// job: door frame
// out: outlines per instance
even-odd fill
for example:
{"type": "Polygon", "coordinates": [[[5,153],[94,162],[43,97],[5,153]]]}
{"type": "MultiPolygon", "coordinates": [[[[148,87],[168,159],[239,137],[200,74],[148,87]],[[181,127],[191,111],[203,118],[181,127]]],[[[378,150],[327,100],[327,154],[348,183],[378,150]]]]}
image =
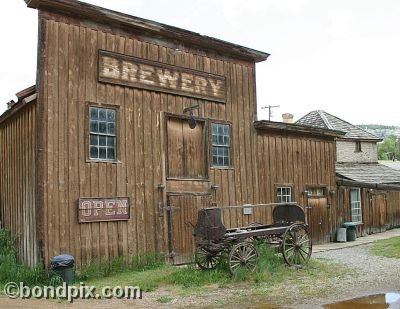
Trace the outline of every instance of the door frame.
{"type": "MultiPolygon", "coordinates": [[[[179,119],[190,119],[192,115],[173,113],[172,112],[160,111],[160,129],[161,153],[162,179],[158,186],[160,192],[161,200],[159,203],[159,215],[164,217],[164,244],[165,252],[167,252],[166,257],[169,262],[174,262],[174,247],[172,243],[173,239],[173,224],[172,220],[174,208],[173,206],[168,205],[168,197],[171,195],[181,195],[185,192],[179,192],[169,191],[168,184],[168,180],[187,181],[207,182],[210,183],[209,166],[209,139],[208,135],[209,127],[209,119],[197,116],[192,116],[195,120],[203,123],[203,130],[202,134],[203,138],[203,147],[205,162],[204,178],[192,178],[168,177],[168,132],[167,127],[168,123],[168,119],[172,118],[179,119]]],[[[208,190],[202,193],[198,192],[186,192],[188,194],[210,195],[210,198],[212,198],[209,187],[208,190]]]]}

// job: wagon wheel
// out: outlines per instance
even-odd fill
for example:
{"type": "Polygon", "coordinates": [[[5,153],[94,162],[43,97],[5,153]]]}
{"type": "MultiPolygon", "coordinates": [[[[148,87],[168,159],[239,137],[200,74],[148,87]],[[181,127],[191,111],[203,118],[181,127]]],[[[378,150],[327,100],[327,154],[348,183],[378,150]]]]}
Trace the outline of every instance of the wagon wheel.
{"type": "Polygon", "coordinates": [[[219,262],[221,252],[210,252],[205,249],[205,248],[201,247],[197,247],[195,253],[195,260],[197,265],[203,270],[207,270],[214,269],[219,262]]]}
{"type": "Polygon", "coordinates": [[[254,272],[256,270],[258,255],[256,248],[252,244],[248,242],[242,242],[233,246],[229,253],[228,260],[228,264],[231,274],[236,274],[243,270],[254,272]]]}
{"type": "Polygon", "coordinates": [[[310,235],[306,227],[302,224],[292,224],[284,233],[282,239],[282,252],[285,262],[290,266],[302,267],[307,263],[310,258],[312,251],[312,244],[310,235]]]}

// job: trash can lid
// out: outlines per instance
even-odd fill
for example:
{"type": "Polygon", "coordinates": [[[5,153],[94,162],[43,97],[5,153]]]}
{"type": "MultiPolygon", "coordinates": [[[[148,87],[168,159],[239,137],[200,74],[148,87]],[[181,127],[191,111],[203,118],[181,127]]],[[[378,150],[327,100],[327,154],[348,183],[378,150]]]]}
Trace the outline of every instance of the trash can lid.
{"type": "Polygon", "coordinates": [[[64,254],[62,255],[54,256],[51,260],[51,264],[52,268],[67,267],[73,267],[74,265],[74,257],[70,255],[66,254],[64,254]]]}
{"type": "Polygon", "coordinates": [[[74,261],[74,257],[70,255],[66,254],[61,254],[63,255],[54,256],[51,260],[51,262],[69,262],[74,261]]]}
{"type": "Polygon", "coordinates": [[[345,227],[355,227],[358,225],[356,223],[352,222],[344,222],[342,226],[345,227]]]}

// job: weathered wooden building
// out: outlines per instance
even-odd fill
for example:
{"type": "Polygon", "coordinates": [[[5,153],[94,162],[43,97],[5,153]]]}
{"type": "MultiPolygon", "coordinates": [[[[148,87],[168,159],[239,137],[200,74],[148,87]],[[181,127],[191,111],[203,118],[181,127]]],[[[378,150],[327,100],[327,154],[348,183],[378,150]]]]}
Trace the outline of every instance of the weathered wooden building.
{"type": "Polygon", "coordinates": [[[329,128],[345,132],[344,136],[338,137],[336,141],[337,155],[336,165],[337,187],[337,198],[336,205],[331,214],[333,221],[338,229],[345,222],[352,222],[357,225],[357,234],[360,236],[384,231],[388,229],[400,226],[400,172],[377,162],[377,145],[382,139],[358,127],[324,111],[311,111],[295,123],[322,128],[329,128]]]}
{"type": "Polygon", "coordinates": [[[256,120],[255,63],[268,59],[268,54],[188,31],[71,0],[28,0],[28,6],[39,10],[39,28],[37,84],[0,118],[0,188],[1,192],[0,207],[3,224],[18,237],[22,258],[31,265],[41,259],[47,261],[54,255],[67,252],[75,256],[79,265],[94,259],[107,259],[117,256],[127,257],[147,252],[162,252],[177,263],[185,261],[193,251],[192,228],[199,208],[214,205],[224,208],[223,214],[225,226],[240,226],[250,223],[271,220],[272,206],[266,204],[278,202],[295,202],[316,207],[306,209],[315,242],[328,241],[333,231],[329,210],[335,185],[335,137],[342,133],[336,131],[256,120]]]}

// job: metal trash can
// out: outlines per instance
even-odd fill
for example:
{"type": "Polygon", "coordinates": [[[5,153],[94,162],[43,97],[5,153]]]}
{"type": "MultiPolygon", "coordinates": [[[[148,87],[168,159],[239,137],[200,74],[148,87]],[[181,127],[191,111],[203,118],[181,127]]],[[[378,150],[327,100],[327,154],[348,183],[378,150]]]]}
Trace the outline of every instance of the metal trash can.
{"type": "Polygon", "coordinates": [[[73,256],[66,254],[62,254],[64,255],[59,255],[52,258],[51,261],[51,269],[55,271],[62,279],[62,280],[68,284],[72,284],[74,280],[74,267],[75,261],[73,256]]]}
{"type": "Polygon", "coordinates": [[[347,229],[342,227],[343,228],[339,228],[337,232],[337,236],[336,241],[339,242],[346,242],[347,240],[347,235],[346,237],[347,229]]]}
{"type": "Polygon", "coordinates": [[[356,239],[356,224],[352,222],[345,222],[344,224],[343,222],[343,227],[347,229],[347,241],[355,241],[356,239]]]}

